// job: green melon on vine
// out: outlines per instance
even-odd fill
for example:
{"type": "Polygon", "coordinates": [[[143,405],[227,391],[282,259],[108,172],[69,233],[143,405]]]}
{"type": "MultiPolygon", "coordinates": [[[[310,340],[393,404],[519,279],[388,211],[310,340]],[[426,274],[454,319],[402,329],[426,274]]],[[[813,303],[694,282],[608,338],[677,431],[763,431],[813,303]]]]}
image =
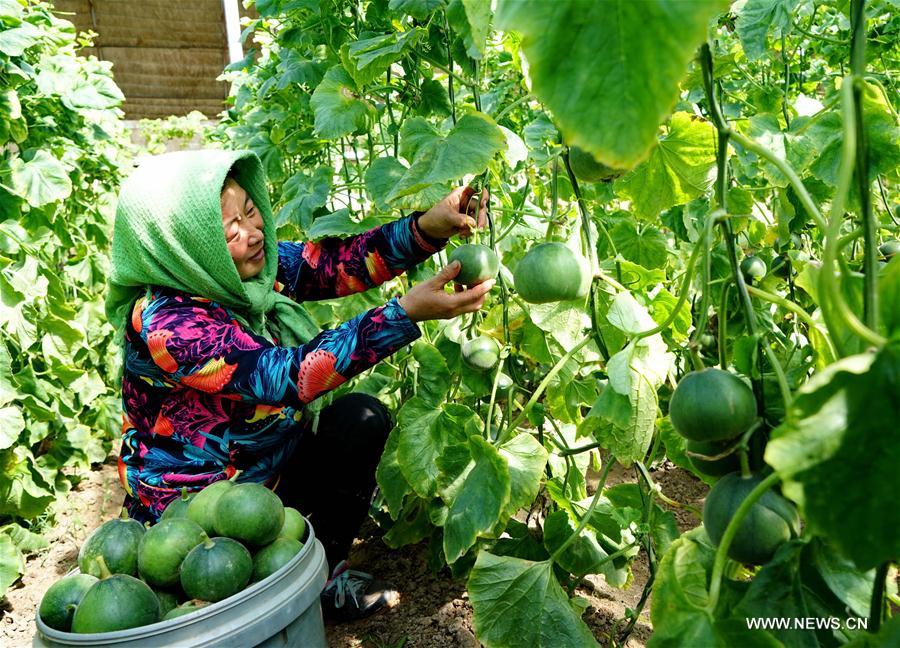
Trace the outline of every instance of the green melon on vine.
{"type": "MultiPolygon", "coordinates": [[[[769,561],[780,546],[800,534],[800,520],[796,508],[780,495],[769,489],[752,506],[746,517],[742,521],[728,549],[728,556],[736,561],[752,565],[761,565],[769,561]]],[[[762,481],[761,475],[743,477],[738,471],[725,476],[712,487],[705,501],[703,511],[703,525],[714,544],[719,544],[731,519],[740,505],[754,487],[762,481]]]]}
{"type": "Polygon", "coordinates": [[[448,262],[459,261],[462,266],[458,274],[454,279],[455,282],[464,286],[473,286],[496,277],[499,271],[499,260],[493,250],[487,246],[479,244],[464,244],[455,248],[448,257],[448,262]]]}
{"type": "Polygon", "coordinates": [[[516,267],[514,273],[514,282],[516,290],[523,300],[530,303],[544,303],[570,300],[585,297],[589,290],[592,277],[586,260],[576,254],[567,246],[558,242],[545,242],[532,246],[516,267]]]}
{"type": "Polygon", "coordinates": [[[698,442],[707,442],[733,439],[747,431],[756,419],[756,401],[752,391],[743,381],[733,374],[717,368],[708,368],[687,374],[679,382],[670,400],[669,409],[670,419],[677,432],[687,439],[698,442]]]}

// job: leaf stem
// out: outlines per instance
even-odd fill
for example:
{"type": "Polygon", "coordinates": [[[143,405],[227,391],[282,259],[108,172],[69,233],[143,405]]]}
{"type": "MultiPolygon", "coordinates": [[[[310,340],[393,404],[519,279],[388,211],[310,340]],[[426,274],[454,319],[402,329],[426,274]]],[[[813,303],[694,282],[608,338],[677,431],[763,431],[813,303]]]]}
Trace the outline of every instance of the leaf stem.
{"type": "Polygon", "coordinates": [[[506,106],[493,118],[495,122],[498,122],[504,117],[517,107],[528,100],[532,99],[531,94],[526,94],[521,97],[515,100],[506,106]]]}
{"type": "Polygon", "coordinates": [[[884,615],[886,582],[888,572],[890,565],[890,561],[886,561],[877,567],[874,579],[870,610],[870,615],[868,627],[869,632],[876,634],[879,632],[884,615]]]}
{"type": "Polygon", "coordinates": [[[490,399],[486,418],[487,432],[490,433],[490,427],[492,423],[494,406],[501,373],[504,366],[504,360],[509,355],[508,346],[507,346],[502,349],[496,370],[493,378],[490,399]]]}
{"type": "MultiPolygon", "coordinates": [[[[865,90],[865,58],[866,36],[865,0],[852,0],[851,5],[852,42],[851,47],[851,77],[853,100],[853,118],[856,132],[855,171],[860,209],[860,214],[864,231],[864,317],[865,323],[873,332],[878,330],[877,251],[876,224],[872,207],[867,133],[864,124],[863,97],[865,90]]],[[[845,119],[850,119],[851,115],[845,115],[845,119]]]]}
{"type": "Polygon", "coordinates": [[[670,498],[663,493],[660,486],[653,481],[646,467],[642,462],[635,462],[635,464],[646,483],[650,492],[663,502],[675,508],[687,510],[699,519],[703,518],[700,510],[690,505],[679,502],[670,498]]]}
{"type": "MultiPolygon", "coordinates": [[[[694,248],[689,259],[687,267],[683,277],[678,299],[670,314],[662,323],[655,327],[635,334],[633,339],[638,340],[661,332],[667,328],[674,322],[687,298],[689,285],[693,277],[693,270],[699,255],[701,249],[705,248],[704,243],[708,228],[704,228],[703,233],[694,248]]],[[[711,218],[715,218],[714,214],[711,218]]]]}
{"type": "Polygon", "coordinates": [[[796,192],[807,212],[821,230],[825,232],[826,224],[822,215],[805,186],[791,166],[783,159],[779,157],[771,151],[754,140],[729,127],[728,133],[730,138],[748,150],[767,160],[779,169],[786,177],[796,192]]]}
{"type": "MultiPolygon", "coordinates": [[[[854,112],[854,98],[852,88],[852,77],[845,77],[841,88],[843,125],[842,152],[835,192],[829,216],[829,221],[825,227],[826,241],[819,278],[823,300],[827,298],[845,326],[855,335],[871,345],[882,346],[887,340],[860,321],[847,305],[842,296],[835,273],[840,241],[840,229],[844,213],[844,205],[853,177],[856,146],[856,124],[852,116],[854,112]]],[[[838,329],[838,322],[829,322],[829,329],[838,329]]],[[[841,330],[831,330],[832,336],[836,339],[841,330]]]]}
{"type": "Polygon", "coordinates": [[[594,495],[587,510],[580,520],[578,525],[575,530],[553,553],[550,557],[551,562],[558,562],[558,556],[573,542],[577,539],[590,520],[603,492],[608,474],[615,461],[613,457],[605,463],[594,495]]]}
{"type": "Polygon", "coordinates": [[[823,337],[827,343],[829,350],[835,358],[837,355],[832,343],[830,336],[826,330],[822,330],[812,317],[801,307],[795,303],[787,299],[776,294],[765,291],[757,287],[749,286],[748,291],[753,296],[777,305],[795,314],[809,326],[817,330],[823,337]]]}
{"type": "Polygon", "coordinates": [[[508,437],[525,419],[528,412],[538,400],[549,385],[563,367],[579,350],[585,346],[593,339],[592,335],[587,335],[577,344],[564,355],[560,359],[550,370],[541,382],[525,405],[521,413],[512,421],[504,432],[503,436],[504,442],[508,437]]]}

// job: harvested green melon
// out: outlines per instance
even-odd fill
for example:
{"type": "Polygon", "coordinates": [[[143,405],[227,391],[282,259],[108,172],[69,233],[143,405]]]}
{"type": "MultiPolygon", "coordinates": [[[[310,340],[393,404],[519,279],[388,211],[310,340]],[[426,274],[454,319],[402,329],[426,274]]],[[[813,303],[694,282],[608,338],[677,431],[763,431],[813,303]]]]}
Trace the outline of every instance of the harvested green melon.
{"type": "Polygon", "coordinates": [[[203,601],[193,600],[171,610],[165,615],[163,620],[170,620],[195,612],[204,608],[209,605],[209,602],[203,601]]]}
{"type": "Polygon", "coordinates": [[[160,614],[163,619],[172,610],[178,606],[178,597],[174,592],[161,589],[153,589],[160,603],[160,614]]]}
{"type": "Polygon", "coordinates": [[[181,564],[180,575],[180,582],[185,593],[192,598],[213,602],[224,599],[242,590],[249,582],[253,569],[253,562],[249,551],[240,543],[230,538],[217,537],[210,538],[190,551],[181,564]]]}
{"type": "Polygon", "coordinates": [[[214,534],[214,518],[216,503],[223,494],[235,486],[234,482],[227,480],[223,480],[212,483],[197,493],[190,499],[187,510],[187,517],[198,524],[208,534],[214,534]]]}
{"type": "Polygon", "coordinates": [[[138,554],[138,567],[141,578],[151,585],[158,587],[167,587],[179,583],[179,567],[190,550],[204,541],[208,536],[198,524],[187,518],[175,518],[161,521],[146,532],[140,542],[138,554]]]}
{"type": "Polygon", "coordinates": [[[214,517],[214,527],[217,534],[238,540],[249,545],[262,546],[268,544],[277,537],[284,523],[284,508],[278,496],[262,484],[249,482],[239,484],[226,492],[218,499],[214,517]]]}
{"type": "Polygon", "coordinates": [[[74,614],[77,607],[89,589],[98,582],[98,578],[89,574],[76,574],[63,578],[55,583],[47,590],[42,599],[39,608],[40,617],[46,625],[60,631],[69,632],[71,627],[74,614]]]}
{"type": "Polygon", "coordinates": [[[290,507],[284,507],[284,522],[281,530],[277,536],[292,539],[302,542],[306,534],[306,529],[307,525],[305,520],[297,509],[290,507]]]}
{"type": "Polygon", "coordinates": [[[101,579],[88,590],[77,607],[73,617],[71,631],[77,633],[97,633],[110,632],[142,626],[158,622],[161,617],[159,600],[151,588],[141,580],[126,574],[110,574],[101,556],[97,561],[97,566],[102,575],[101,579]]]}
{"type": "Polygon", "coordinates": [[[183,487],[181,491],[181,496],[171,502],[170,502],[162,514],[159,520],[165,520],[178,517],[187,517],[188,507],[193,495],[188,493],[186,488],[183,487]]]}
{"type": "Polygon", "coordinates": [[[286,538],[276,538],[273,542],[260,549],[253,558],[253,573],[252,580],[256,582],[264,579],[273,574],[286,564],[299,553],[304,545],[299,541],[286,538]]]}
{"type": "Polygon", "coordinates": [[[81,547],[78,557],[78,567],[81,572],[97,577],[101,576],[96,559],[102,556],[103,560],[110,572],[133,575],[137,574],[138,545],[145,531],[144,526],[128,517],[127,509],[122,508],[120,518],[105,522],[90,535],[81,547]]]}

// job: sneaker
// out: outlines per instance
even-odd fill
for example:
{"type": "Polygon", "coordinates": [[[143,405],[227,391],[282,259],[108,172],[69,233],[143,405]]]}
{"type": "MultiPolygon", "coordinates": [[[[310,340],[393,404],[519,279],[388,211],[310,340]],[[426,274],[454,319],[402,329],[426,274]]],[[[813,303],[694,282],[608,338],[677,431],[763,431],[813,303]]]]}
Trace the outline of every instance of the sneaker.
{"type": "Polygon", "coordinates": [[[399,599],[399,594],[390,583],[374,579],[373,575],[350,569],[345,559],[336,566],[320,597],[325,620],[334,623],[344,622],[367,617],[386,606],[393,606],[399,599]]]}

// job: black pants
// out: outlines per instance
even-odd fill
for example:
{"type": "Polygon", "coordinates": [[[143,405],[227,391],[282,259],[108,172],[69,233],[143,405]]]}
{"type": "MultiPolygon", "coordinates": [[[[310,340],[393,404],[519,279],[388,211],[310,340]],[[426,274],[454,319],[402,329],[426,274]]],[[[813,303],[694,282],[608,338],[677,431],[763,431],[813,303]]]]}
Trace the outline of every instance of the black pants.
{"type": "Polygon", "coordinates": [[[284,465],[276,491],[285,505],[294,507],[309,519],[317,537],[323,544],[331,570],[348,555],[351,545],[367,515],[376,482],[375,472],[392,425],[391,417],[382,402],[366,394],[350,393],[337,399],[320,413],[317,434],[307,433],[294,454],[284,465]]]}

